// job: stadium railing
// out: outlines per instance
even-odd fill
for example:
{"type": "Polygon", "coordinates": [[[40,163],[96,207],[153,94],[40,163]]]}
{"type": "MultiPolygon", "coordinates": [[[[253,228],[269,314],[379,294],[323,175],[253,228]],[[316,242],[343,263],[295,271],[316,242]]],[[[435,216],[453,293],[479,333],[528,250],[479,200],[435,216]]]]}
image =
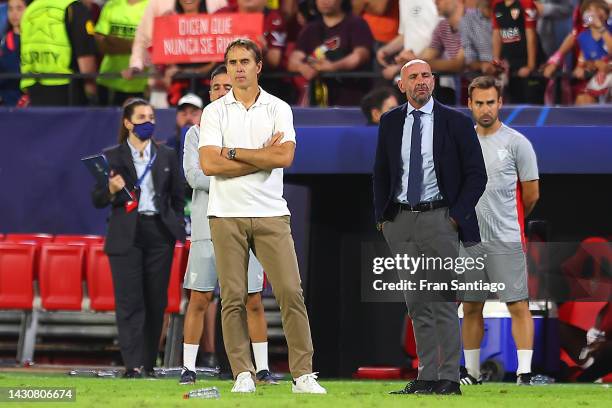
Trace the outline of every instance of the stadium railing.
{"type": "MultiPolygon", "coordinates": [[[[114,79],[122,77],[121,73],[92,73],[54,74],[48,73],[42,74],[0,73],[0,80],[21,79],[29,78],[34,79],[60,79],[67,78],[73,80],[95,79],[100,78],[114,79]]],[[[327,72],[319,74],[321,78],[356,79],[375,79],[384,80],[380,73],[369,71],[352,71],[350,72],[327,72]]],[[[572,79],[571,73],[557,72],[552,78],[555,82],[553,89],[553,99],[556,104],[561,104],[562,100],[562,79],[572,79]]],[[[198,80],[207,79],[209,75],[204,75],[197,73],[179,73],[174,75],[173,79],[185,79],[190,81],[189,91],[194,92],[198,80]]],[[[262,73],[261,77],[265,79],[280,79],[291,78],[301,76],[297,73],[283,71],[262,73]]],[[[435,74],[440,76],[445,75],[452,76],[456,76],[460,78],[473,78],[479,74],[472,72],[465,72],[460,74],[447,72],[436,72],[435,74]]],[[[134,78],[160,78],[164,77],[154,70],[147,72],[143,72],[133,75],[134,78]]],[[[541,79],[549,79],[538,73],[534,73],[528,78],[541,79]]],[[[73,101],[69,101],[69,106],[74,106],[73,101]]],[[[69,85],[70,87],[74,86],[72,80],[69,85]]],[[[74,93],[70,92],[70,96],[74,93]]]]}

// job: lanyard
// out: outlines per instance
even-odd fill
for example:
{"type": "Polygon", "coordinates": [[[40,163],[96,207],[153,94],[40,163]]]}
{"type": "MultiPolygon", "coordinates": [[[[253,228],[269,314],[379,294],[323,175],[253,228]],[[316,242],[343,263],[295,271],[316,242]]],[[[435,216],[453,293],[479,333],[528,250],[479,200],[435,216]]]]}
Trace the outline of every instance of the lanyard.
{"type": "Polygon", "coordinates": [[[151,169],[153,165],[157,155],[156,151],[153,156],[150,159],[144,171],[140,177],[139,177],[134,186],[135,189],[139,189],[146,176],[151,169]]]}

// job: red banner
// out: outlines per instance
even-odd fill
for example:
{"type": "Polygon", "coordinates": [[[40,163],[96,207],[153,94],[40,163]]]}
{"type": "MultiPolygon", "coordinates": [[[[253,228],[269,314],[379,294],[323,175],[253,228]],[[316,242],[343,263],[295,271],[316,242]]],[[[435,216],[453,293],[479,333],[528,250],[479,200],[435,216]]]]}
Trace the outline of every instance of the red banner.
{"type": "Polygon", "coordinates": [[[257,13],[243,14],[239,13],[223,14],[171,15],[155,18],[153,34],[152,60],[155,64],[194,63],[216,61],[223,61],[225,51],[229,43],[238,38],[248,38],[257,42],[258,38],[263,35],[263,13],[257,13]]]}

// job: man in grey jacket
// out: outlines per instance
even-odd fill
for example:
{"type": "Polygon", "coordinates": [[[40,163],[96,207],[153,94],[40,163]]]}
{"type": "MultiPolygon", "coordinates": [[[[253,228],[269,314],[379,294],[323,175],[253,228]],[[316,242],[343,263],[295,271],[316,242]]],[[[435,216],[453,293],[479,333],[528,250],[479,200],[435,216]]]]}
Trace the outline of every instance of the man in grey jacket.
{"type": "MultiPolygon", "coordinates": [[[[201,336],[202,336],[204,316],[213,298],[213,294],[217,281],[214,253],[207,213],[210,177],[206,176],[200,167],[198,147],[200,127],[196,125],[190,128],[185,137],[183,163],[184,173],[187,181],[193,190],[191,209],[192,230],[191,237],[191,245],[183,287],[190,290],[190,299],[185,317],[183,353],[184,366],[179,384],[194,384],[196,380],[195,364],[201,336]]],[[[263,268],[251,251],[248,270],[248,287],[247,314],[249,333],[251,339],[257,372],[257,380],[264,383],[277,384],[268,368],[267,335],[267,327],[261,295],[264,277],[263,268]]],[[[231,90],[231,84],[225,66],[220,66],[212,72],[210,93],[211,101],[218,99],[231,90]]]]}

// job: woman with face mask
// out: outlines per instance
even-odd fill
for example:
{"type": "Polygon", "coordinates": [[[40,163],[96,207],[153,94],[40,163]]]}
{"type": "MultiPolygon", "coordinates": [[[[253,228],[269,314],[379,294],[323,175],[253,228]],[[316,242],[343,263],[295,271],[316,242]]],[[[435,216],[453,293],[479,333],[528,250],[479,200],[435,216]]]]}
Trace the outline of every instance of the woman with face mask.
{"type": "Polygon", "coordinates": [[[97,208],[112,207],[104,249],[110,260],[116,304],[116,316],[121,352],[126,369],[124,378],[153,377],[164,313],[167,302],[167,291],[175,242],[185,238],[183,210],[184,206],[183,183],[175,151],[165,146],[156,144],[152,137],[155,127],[155,114],[149,103],[141,99],[130,99],[124,104],[119,133],[119,145],[103,151],[111,170],[108,185],[97,185],[92,194],[93,203],[97,208]]]}

